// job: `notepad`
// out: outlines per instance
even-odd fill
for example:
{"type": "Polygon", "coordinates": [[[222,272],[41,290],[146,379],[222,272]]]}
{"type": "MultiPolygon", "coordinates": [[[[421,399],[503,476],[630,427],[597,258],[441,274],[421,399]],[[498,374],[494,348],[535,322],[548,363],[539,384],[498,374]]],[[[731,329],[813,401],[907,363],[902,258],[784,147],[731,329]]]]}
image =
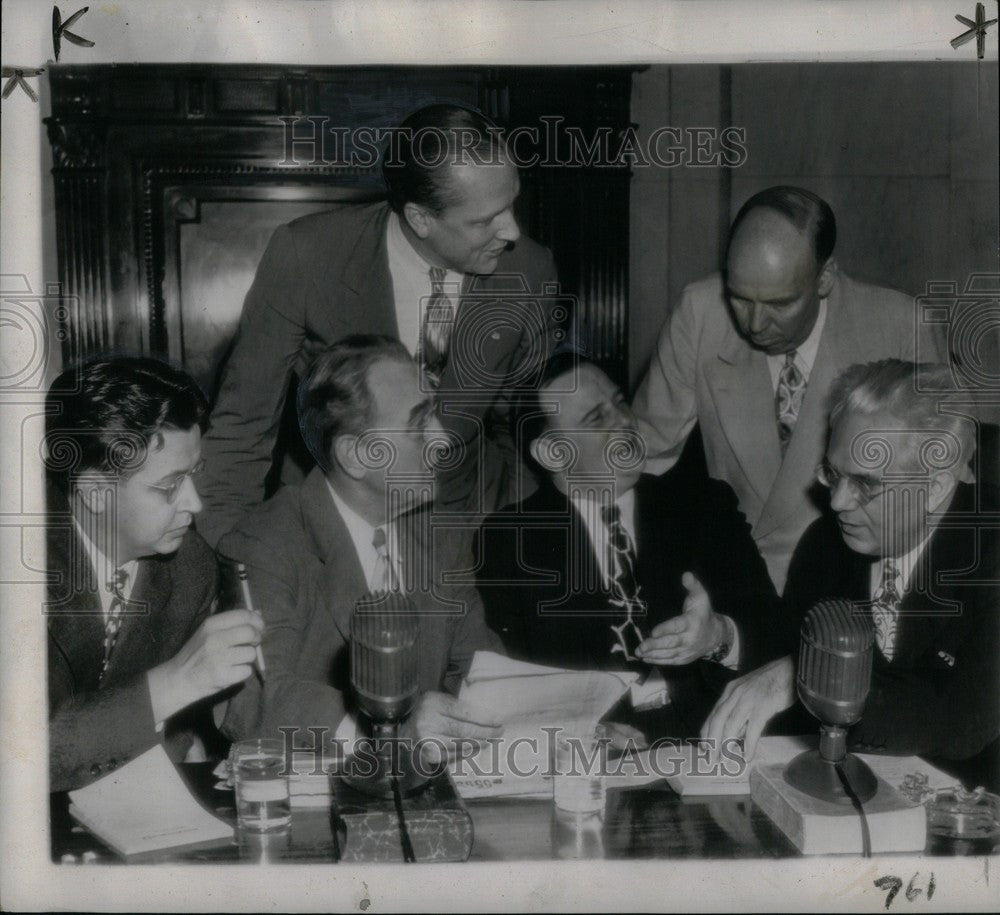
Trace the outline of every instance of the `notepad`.
{"type": "Polygon", "coordinates": [[[86,787],[70,792],[69,814],[121,856],[131,860],[154,856],[160,851],[206,847],[228,844],[233,840],[233,827],[207,811],[195,800],[160,743],[131,762],[86,787]]]}

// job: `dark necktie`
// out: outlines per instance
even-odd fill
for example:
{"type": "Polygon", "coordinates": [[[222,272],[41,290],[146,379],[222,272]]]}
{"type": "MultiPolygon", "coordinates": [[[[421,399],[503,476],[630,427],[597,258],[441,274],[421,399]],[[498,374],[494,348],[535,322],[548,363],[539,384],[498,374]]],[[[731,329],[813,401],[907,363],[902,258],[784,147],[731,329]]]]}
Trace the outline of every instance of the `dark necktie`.
{"type": "Polygon", "coordinates": [[[617,642],[611,648],[612,653],[621,652],[627,660],[635,660],[631,652],[644,637],[634,618],[641,617],[646,614],[646,605],[641,596],[636,574],[636,555],[634,546],[621,520],[619,507],[614,504],[602,507],[602,516],[608,531],[611,586],[611,604],[623,610],[625,617],[621,624],[611,626],[617,642]]]}
{"type": "Polygon", "coordinates": [[[872,617],[875,629],[876,644],[886,660],[891,662],[894,654],[901,597],[896,586],[898,568],[893,560],[887,559],[884,563],[881,583],[873,598],[872,607],[872,617]]]}
{"type": "Polygon", "coordinates": [[[783,458],[793,433],[806,387],[806,379],[795,363],[796,350],[786,354],[785,363],[780,370],[775,397],[775,407],[781,451],[783,458]]]}
{"type": "Polygon", "coordinates": [[[432,293],[426,307],[420,343],[421,362],[428,377],[434,387],[438,387],[448,356],[448,349],[454,324],[454,308],[444,289],[445,268],[431,267],[429,272],[431,280],[432,293]]]}
{"type": "Polygon", "coordinates": [[[99,682],[104,679],[120,629],[126,602],[123,591],[128,581],[129,575],[124,569],[117,569],[113,580],[106,583],[106,588],[113,595],[105,623],[104,646],[104,653],[102,665],[99,677],[99,682]]]}

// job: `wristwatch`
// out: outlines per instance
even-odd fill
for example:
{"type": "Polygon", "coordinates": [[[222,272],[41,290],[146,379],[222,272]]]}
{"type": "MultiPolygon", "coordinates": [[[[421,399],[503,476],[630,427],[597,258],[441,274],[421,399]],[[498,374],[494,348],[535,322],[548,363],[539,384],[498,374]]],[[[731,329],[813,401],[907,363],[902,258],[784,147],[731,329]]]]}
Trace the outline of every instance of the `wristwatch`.
{"type": "Polygon", "coordinates": [[[734,625],[728,617],[721,616],[725,629],[725,633],[721,642],[714,651],[704,656],[702,660],[718,663],[724,660],[731,650],[735,639],[734,625]]]}

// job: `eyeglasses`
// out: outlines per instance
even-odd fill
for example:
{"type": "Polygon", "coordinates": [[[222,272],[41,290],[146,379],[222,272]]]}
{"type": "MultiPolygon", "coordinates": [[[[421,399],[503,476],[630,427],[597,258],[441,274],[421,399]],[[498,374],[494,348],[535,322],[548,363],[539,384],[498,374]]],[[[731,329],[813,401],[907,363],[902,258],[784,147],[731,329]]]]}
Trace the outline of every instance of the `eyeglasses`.
{"type": "Polygon", "coordinates": [[[820,484],[835,492],[841,481],[845,481],[849,490],[860,506],[864,506],[875,498],[883,493],[886,487],[883,483],[859,475],[843,474],[836,470],[824,459],[818,466],[816,470],[816,477],[820,484]]]}
{"type": "Polygon", "coordinates": [[[195,477],[204,471],[205,464],[205,460],[201,460],[190,470],[180,474],[169,484],[157,484],[145,483],[145,487],[155,490],[163,495],[166,501],[171,504],[176,501],[184,482],[186,478],[191,478],[193,483],[195,477]]]}

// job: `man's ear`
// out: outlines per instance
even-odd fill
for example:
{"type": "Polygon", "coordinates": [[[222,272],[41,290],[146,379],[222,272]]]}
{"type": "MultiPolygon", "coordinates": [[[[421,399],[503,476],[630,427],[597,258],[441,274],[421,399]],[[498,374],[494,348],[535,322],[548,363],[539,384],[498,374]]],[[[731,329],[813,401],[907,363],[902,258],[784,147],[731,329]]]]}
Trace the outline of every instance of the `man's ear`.
{"type": "Polygon", "coordinates": [[[529,452],[536,463],[549,473],[556,473],[565,471],[569,462],[566,458],[570,457],[564,448],[551,448],[551,442],[546,442],[546,435],[544,433],[529,444],[529,452]]]}
{"type": "Polygon", "coordinates": [[[954,491],[957,481],[955,474],[950,470],[943,469],[936,472],[931,476],[928,494],[928,512],[936,512],[950,497],[954,491]]]}
{"type": "Polygon", "coordinates": [[[358,458],[357,449],[357,435],[340,435],[335,438],[333,445],[333,459],[343,472],[353,479],[357,480],[363,477],[367,469],[358,458]]]}
{"type": "Polygon", "coordinates": [[[411,202],[407,202],[403,208],[403,218],[412,231],[421,239],[426,239],[431,230],[431,221],[434,215],[428,210],[418,204],[411,202]]]}
{"type": "Polygon", "coordinates": [[[820,297],[825,298],[829,295],[831,291],[838,272],[838,266],[834,257],[831,255],[821,269],[819,273],[817,284],[817,290],[820,297]]]}

